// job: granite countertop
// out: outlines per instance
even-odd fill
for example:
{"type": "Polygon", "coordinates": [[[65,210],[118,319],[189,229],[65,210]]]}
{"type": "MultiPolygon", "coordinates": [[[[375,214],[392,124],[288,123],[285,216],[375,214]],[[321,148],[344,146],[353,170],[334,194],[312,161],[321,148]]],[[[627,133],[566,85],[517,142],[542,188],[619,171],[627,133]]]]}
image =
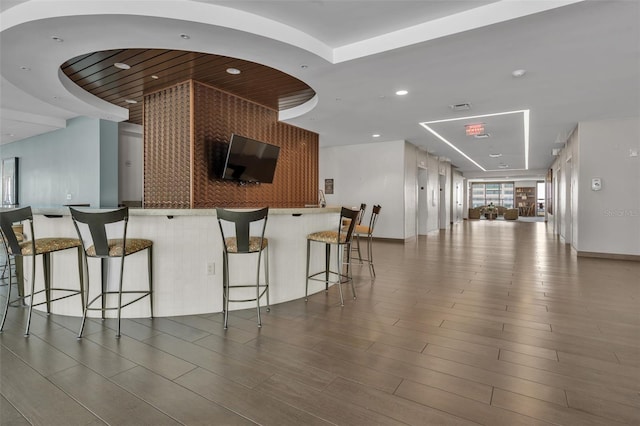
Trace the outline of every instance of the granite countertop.
{"type": "MultiPolygon", "coordinates": [[[[216,208],[188,209],[144,208],[129,208],[129,216],[216,216],[216,208]]],[[[323,208],[315,207],[273,208],[269,209],[269,215],[285,215],[289,214],[294,215],[309,214],[336,213],[340,212],[341,207],[337,206],[328,206],[323,208]]],[[[68,207],[57,206],[43,207],[32,206],[32,213],[37,214],[55,216],[65,216],[70,215],[68,207]]],[[[77,207],[78,209],[83,210],[107,211],[113,209],[109,208],[100,209],[83,207],[77,207]]],[[[253,210],[250,208],[238,208],[238,210],[253,210]]]]}

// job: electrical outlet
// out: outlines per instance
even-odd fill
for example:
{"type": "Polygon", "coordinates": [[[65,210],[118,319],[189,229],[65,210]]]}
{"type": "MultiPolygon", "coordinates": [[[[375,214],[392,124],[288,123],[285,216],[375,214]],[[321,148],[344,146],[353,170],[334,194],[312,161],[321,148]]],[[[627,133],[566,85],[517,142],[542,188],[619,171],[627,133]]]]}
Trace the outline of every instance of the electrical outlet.
{"type": "Polygon", "coordinates": [[[212,262],[207,264],[207,275],[215,275],[215,263],[212,262]]]}

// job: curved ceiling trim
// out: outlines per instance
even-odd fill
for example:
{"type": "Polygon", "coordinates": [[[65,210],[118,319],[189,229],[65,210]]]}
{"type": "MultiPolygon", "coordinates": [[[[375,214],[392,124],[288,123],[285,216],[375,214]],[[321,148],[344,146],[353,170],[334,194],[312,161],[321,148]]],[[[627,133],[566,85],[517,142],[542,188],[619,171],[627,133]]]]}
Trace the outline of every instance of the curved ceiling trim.
{"type": "Polygon", "coordinates": [[[434,20],[371,38],[335,48],[333,52],[333,63],[339,63],[400,48],[419,43],[479,28],[560,7],[584,1],[585,0],[550,0],[541,2],[525,1],[502,0],[500,1],[434,20]]]}
{"type": "Polygon", "coordinates": [[[250,13],[222,6],[182,0],[166,0],[154,3],[152,8],[147,0],[128,0],[98,1],[92,0],[68,1],[30,0],[3,12],[0,24],[0,31],[4,31],[18,25],[44,19],[71,16],[96,15],[119,15],[142,16],[171,19],[229,28],[276,40],[308,51],[330,62],[333,60],[333,51],[329,46],[301,31],[290,26],[250,13]]]}

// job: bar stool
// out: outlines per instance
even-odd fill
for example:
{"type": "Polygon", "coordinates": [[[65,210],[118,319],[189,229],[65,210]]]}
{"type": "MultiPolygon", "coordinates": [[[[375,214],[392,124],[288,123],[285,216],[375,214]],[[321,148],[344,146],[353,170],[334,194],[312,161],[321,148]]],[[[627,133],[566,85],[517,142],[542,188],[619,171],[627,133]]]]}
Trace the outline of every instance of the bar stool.
{"type": "Polygon", "coordinates": [[[377,220],[381,209],[381,205],[374,205],[370,218],[369,226],[360,225],[356,225],[354,233],[355,232],[358,249],[359,260],[367,262],[369,266],[369,271],[372,277],[376,276],[373,262],[372,245],[372,237],[377,220]],[[360,256],[360,243],[359,236],[363,236],[367,238],[367,258],[365,259],[360,256]]]}
{"type": "MultiPolygon", "coordinates": [[[[0,236],[2,243],[4,256],[2,268],[2,272],[0,274],[0,281],[7,280],[7,284],[1,284],[2,287],[8,285],[10,274],[15,273],[18,280],[22,280],[22,271],[17,269],[15,263],[11,261],[11,257],[9,254],[8,243],[1,229],[0,230],[0,236]]],[[[25,241],[23,225],[21,224],[11,226],[19,243],[25,241]]],[[[20,296],[23,296],[23,291],[22,286],[18,286],[20,296]]]]}
{"type": "Polygon", "coordinates": [[[356,298],[356,293],[350,269],[351,247],[353,232],[355,228],[359,211],[342,207],[339,221],[336,230],[329,230],[312,233],[307,236],[307,253],[306,276],[305,301],[308,301],[308,288],[309,280],[320,281],[325,282],[325,291],[328,290],[330,276],[333,275],[337,277],[337,283],[339,287],[341,306],[344,306],[344,302],[342,288],[342,284],[350,281],[354,299],[356,298]],[[309,271],[310,267],[310,255],[312,242],[325,244],[325,270],[310,275],[309,271]],[[330,253],[332,244],[337,246],[337,267],[336,271],[330,271],[330,253]],[[347,270],[346,274],[342,274],[342,265],[347,264],[347,270]],[[325,279],[316,278],[319,274],[325,274],[325,279]],[[346,254],[347,261],[343,263],[343,258],[346,254]]]}
{"type": "Polygon", "coordinates": [[[153,316],[152,254],[153,244],[151,240],[135,238],[127,238],[128,212],[127,207],[105,212],[85,212],[69,207],[75,228],[82,243],[86,279],[87,299],[89,292],[88,258],[101,258],[101,291],[96,297],[86,303],[79,332],[77,337],[81,338],[86,320],[87,312],[91,310],[100,310],[104,320],[106,310],[117,310],[117,330],[116,337],[121,337],[121,309],[149,296],[151,317],[153,316]],[[131,290],[123,291],[123,279],[124,263],[125,257],[147,249],[148,265],[148,290],[131,290]],[[115,258],[120,258],[119,286],[117,291],[108,291],[107,286],[108,261],[115,258]],[[107,306],[106,301],[108,295],[117,295],[117,306],[107,306]],[[139,296],[123,304],[122,299],[122,294],[133,294],[139,296]],[[98,307],[90,306],[100,298],[102,306],[98,307]],[[121,238],[109,238],[113,236],[121,238]]]}
{"type": "Polygon", "coordinates": [[[217,216],[223,243],[223,300],[224,330],[228,327],[229,302],[245,302],[256,301],[257,309],[258,327],[261,327],[260,300],[266,294],[266,310],[270,312],[269,299],[268,239],[264,237],[268,215],[269,207],[251,211],[234,211],[217,208],[217,216]],[[230,284],[229,255],[244,254],[253,254],[257,253],[256,284],[230,284]],[[230,299],[230,290],[240,288],[251,288],[255,287],[256,293],[255,298],[237,299],[230,299]],[[260,267],[263,251],[264,253],[264,284],[260,284],[260,267]],[[259,236],[251,236],[252,224],[254,224],[254,231],[258,231],[259,236]],[[231,228],[228,224],[233,224],[233,232],[231,228]]]}
{"type": "Polygon", "coordinates": [[[354,230],[354,236],[356,240],[356,245],[352,247],[352,251],[357,251],[358,255],[358,259],[360,259],[360,263],[362,263],[362,258],[360,250],[360,245],[359,236],[356,232],[355,234],[355,229],[357,229],[357,227],[361,225],[366,209],[366,205],[365,203],[361,203],[359,212],[358,217],[356,223],[356,227],[354,230]]]}
{"type": "Polygon", "coordinates": [[[12,301],[11,296],[12,277],[9,273],[9,281],[8,290],[4,313],[0,327],[2,332],[6,319],[9,306],[18,301],[24,301],[28,297],[30,298],[25,336],[29,335],[31,317],[33,307],[46,304],[47,308],[47,313],[51,313],[51,302],[78,295],[80,296],[82,307],[84,311],[84,290],[82,268],[82,248],[80,239],[56,237],[35,239],[32,210],[30,206],[6,211],[0,212],[0,228],[2,232],[7,258],[13,257],[15,262],[19,297],[12,301]],[[76,247],[78,255],[79,289],[59,288],[51,287],[52,253],[76,247]],[[20,280],[22,279],[22,259],[28,256],[33,257],[31,272],[31,289],[29,295],[25,294],[21,288],[23,284],[20,280]],[[35,267],[37,255],[42,255],[43,263],[44,289],[35,292],[35,267]],[[31,240],[25,241],[14,223],[28,221],[30,230],[31,240]],[[44,292],[46,298],[45,302],[34,303],[35,295],[44,292]],[[52,299],[52,291],[67,293],[66,294],[52,299]]]}

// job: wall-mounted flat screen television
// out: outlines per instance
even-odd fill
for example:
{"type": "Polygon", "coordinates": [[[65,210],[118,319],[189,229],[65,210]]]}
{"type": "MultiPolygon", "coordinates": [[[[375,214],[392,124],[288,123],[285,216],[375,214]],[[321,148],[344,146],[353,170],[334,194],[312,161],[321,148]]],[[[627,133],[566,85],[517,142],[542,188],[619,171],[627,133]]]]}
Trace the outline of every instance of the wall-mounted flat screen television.
{"type": "Polygon", "coordinates": [[[270,144],[234,134],[232,134],[229,144],[223,175],[223,179],[228,179],[243,182],[272,183],[279,155],[280,147],[270,144]]]}

